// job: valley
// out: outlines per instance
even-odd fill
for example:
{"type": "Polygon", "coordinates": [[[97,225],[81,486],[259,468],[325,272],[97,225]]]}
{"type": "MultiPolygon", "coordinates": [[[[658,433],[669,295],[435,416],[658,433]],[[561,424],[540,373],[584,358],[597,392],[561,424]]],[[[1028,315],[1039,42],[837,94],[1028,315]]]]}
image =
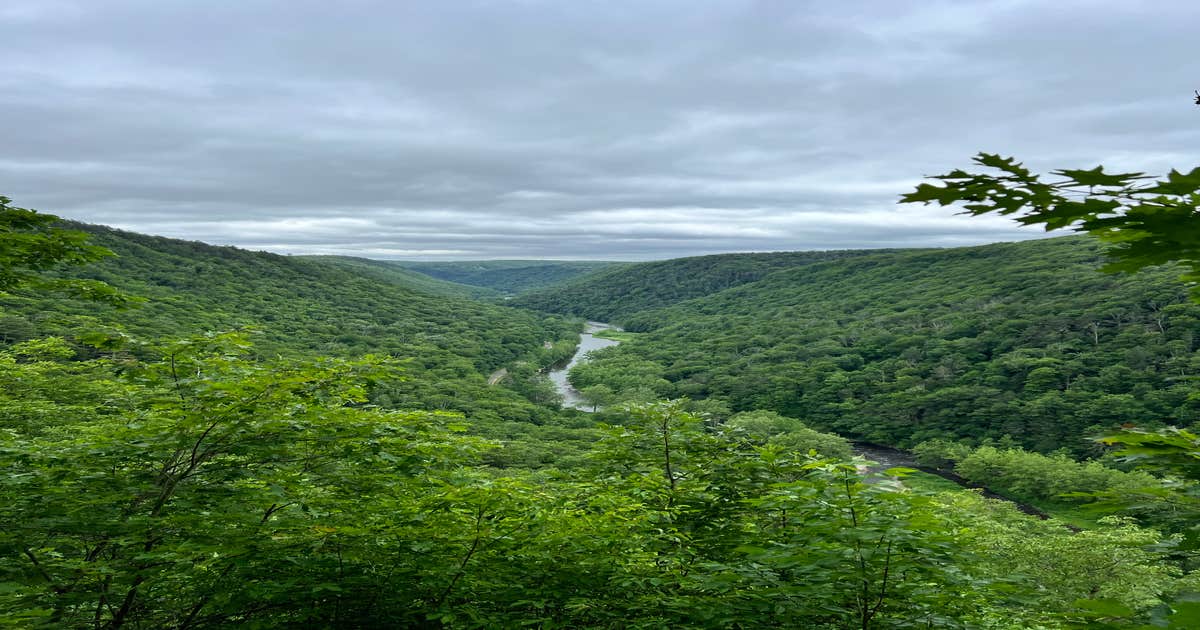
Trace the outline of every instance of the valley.
{"type": "Polygon", "coordinates": [[[1195,423],[1200,312],[1170,268],[1123,276],[1101,275],[1102,246],[1078,237],[967,248],[727,255],[589,267],[558,263],[570,276],[521,264],[481,266],[491,287],[457,283],[378,261],[340,257],[290,257],[71,224],[29,233],[52,239],[66,227],[117,255],[51,272],[58,280],[103,282],[132,303],[100,303],[75,294],[17,286],[0,295],[0,516],[3,520],[0,619],[15,627],[122,627],[379,627],[628,627],[797,627],[1069,627],[1090,619],[1086,601],[1103,601],[1105,624],[1139,616],[1196,581],[1180,511],[1195,483],[1133,466],[1093,439],[1134,423],[1146,431],[1195,423]],[[1051,515],[1044,520],[928,473],[883,474],[892,466],[938,468],[1051,515]],[[865,472],[855,454],[885,464],[865,472]]]}
{"type": "Polygon", "coordinates": [[[586,360],[588,353],[604,348],[619,345],[619,341],[596,336],[601,331],[612,330],[613,326],[600,322],[586,321],[584,330],[580,335],[580,341],[569,361],[560,367],[555,367],[546,374],[563,400],[563,405],[584,411],[590,408],[595,411],[594,406],[587,405],[579,391],[572,387],[568,379],[570,370],[586,360]]]}
{"type": "Polygon", "coordinates": [[[2,0],[0,13],[0,501],[0,630],[1200,630],[1200,94],[1195,49],[1199,2],[680,2],[384,2],[2,0]]]}

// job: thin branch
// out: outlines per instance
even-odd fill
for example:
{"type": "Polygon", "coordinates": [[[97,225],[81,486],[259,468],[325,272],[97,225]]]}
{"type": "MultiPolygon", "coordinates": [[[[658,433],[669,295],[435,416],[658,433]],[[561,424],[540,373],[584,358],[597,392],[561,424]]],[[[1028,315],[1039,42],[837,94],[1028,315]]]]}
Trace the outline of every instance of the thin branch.
{"type": "Polygon", "coordinates": [[[55,585],[55,581],[38,560],[32,551],[26,547],[23,551],[24,555],[29,558],[36,571],[54,588],[55,592],[61,592],[60,588],[55,585]]]}

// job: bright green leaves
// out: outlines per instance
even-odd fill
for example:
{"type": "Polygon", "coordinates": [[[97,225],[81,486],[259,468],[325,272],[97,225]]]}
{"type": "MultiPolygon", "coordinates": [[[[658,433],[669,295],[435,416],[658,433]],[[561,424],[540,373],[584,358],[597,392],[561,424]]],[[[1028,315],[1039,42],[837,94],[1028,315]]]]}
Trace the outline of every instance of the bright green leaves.
{"type": "MultiPolygon", "coordinates": [[[[398,377],[387,359],[255,362],[244,332],[165,343],[154,362],[96,361],[74,366],[111,395],[110,409],[90,398],[91,412],[59,413],[37,430],[7,422],[0,440],[0,548],[10,562],[0,565],[0,619],[11,625],[62,627],[101,626],[185,627],[242,625],[312,627],[428,626],[459,627],[818,627],[963,627],[995,619],[1045,619],[996,587],[1000,577],[963,548],[959,538],[978,535],[977,551],[1029,543],[1025,530],[987,534],[983,524],[881,476],[866,483],[853,462],[830,461],[790,449],[774,432],[803,426],[780,416],[750,413],[727,427],[704,421],[679,401],[632,406],[600,445],[591,470],[503,473],[478,466],[481,452],[498,445],[453,430],[462,419],[429,413],[385,412],[363,404],[366,383],[398,377]]],[[[23,383],[22,400],[57,405],[54,385],[71,374],[50,340],[24,344],[22,358],[5,352],[5,384],[23,383]]],[[[1098,553],[1072,555],[1070,533],[1062,529],[1052,550],[1057,562],[1095,568],[1108,559],[1100,537],[1087,544],[1098,553]]],[[[1141,529],[1112,543],[1135,554],[1155,538],[1141,529]]],[[[1103,574],[1098,583],[1111,590],[1128,583],[1120,575],[1103,574]]],[[[1171,578],[1137,565],[1130,578],[1171,578]]]]}
{"type": "MultiPolygon", "coordinates": [[[[880,477],[867,484],[853,464],[809,459],[803,476],[792,482],[776,484],[757,498],[748,500],[757,521],[738,550],[756,571],[745,574],[739,588],[746,605],[759,604],[785,627],[817,626],[866,628],[901,627],[913,622],[948,628],[963,624],[988,602],[994,605],[996,598],[985,593],[988,583],[963,570],[965,557],[955,545],[944,522],[928,506],[928,500],[905,491],[896,481],[880,477]]],[[[727,570],[736,571],[736,565],[727,565],[727,570]]]]}
{"type": "Polygon", "coordinates": [[[0,567],[0,582],[28,584],[34,588],[0,596],[0,618],[20,619],[31,610],[45,610],[47,625],[67,627],[89,624],[95,615],[100,625],[186,626],[192,610],[209,624],[224,624],[259,606],[292,608],[316,605],[338,592],[367,600],[379,587],[361,580],[370,573],[375,535],[362,525],[385,522],[402,511],[395,497],[423,495],[430,475],[477,456],[476,439],[447,434],[440,418],[424,413],[385,412],[363,407],[369,381],[396,378],[396,366],[381,358],[266,364],[249,361],[246,335],[240,333],[209,336],[167,344],[158,363],[119,363],[128,385],[114,379],[107,360],[67,367],[43,360],[55,357],[55,340],[27,342],[16,349],[41,361],[9,364],[23,404],[59,410],[39,425],[27,416],[0,415],[0,522],[0,549],[11,561],[0,567]],[[130,400],[104,414],[100,406],[68,408],[56,399],[58,388],[71,388],[68,367],[82,371],[111,398],[130,400]],[[353,579],[338,573],[355,566],[353,579]]]}
{"type": "MultiPolygon", "coordinates": [[[[1140,173],[1106,173],[1101,166],[1089,170],[1063,169],[1052,172],[1061,179],[1050,183],[1043,182],[1013,159],[982,153],[974,158],[976,164],[1001,173],[970,173],[958,170],[934,178],[944,185],[920,184],[914,192],[901,196],[901,203],[936,203],[943,206],[962,203],[968,214],[1021,214],[1016,220],[1027,225],[1042,225],[1048,230],[1069,228],[1091,234],[1116,246],[1109,253],[1115,260],[1103,269],[1112,272],[1131,272],[1150,266],[1176,261],[1187,269],[1181,278],[1192,285],[1200,281],[1200,167],[1185,174],[1172,169],[1165,179],[1148,184],[1142,182],[1150,177],[1140,173]]],[[[1200,287],[1192,290],[1193,299],[1200,301],[1200,287]]]]}
{"type": "Polygon", "coordinates": [[[1130,628],[1145,630],[1165,629],[1170,630],[1191,630],[1200,626],[1200,602],[1193,598],[1186,598],[1158,606],[1147,615],[1142,615],[1113,600],[1080,600],[1076,602],[1077,611],[1069,615],[1068,628],[1090,629],[1094,630],[1130,628]]]}
{"type": "Polygon", "coordinates": [[[32,210],[10,206],[11,199],[0,195],[0,294],[20,288],[64,293],[84,299],[124,306],[135,301],[102,282],[91,280],[51,278],[41,273],[62,265],[79,265],[97,261],[113,254],[109,249],[89,244],[89,236],[83,232],[56,227],[60,219],[53,215],[40,214],[32,210]]]}
{"type": "Polygon", "coordinates": [[[1072,531],[1055,520],[1040,520],[1021,514],[1011,504],[989,500],[969,492],[942,493],[933,498],[932,507],[954,533],[954,545],[981,578],[997,581],[1012,598],[1011,623],[1000,627],[1059,627],[1051,619],[1077,619],[1095,613],[1095,618],[1127,615],[1140,618],[1161,606],[1162,597],[1186,588],[1194,578],[1184,576],[1170,559],[1170,544],[1158,531],[1134,525],[1129,518],[1106,518],[1084,531],[1072,531]],[[1091,613],[1079,613],[1080,600],[1099,600],[1091,613]]]}
{"type": "Polygon", "coordinates": [[[1180,548],[1193,554],[1200,550],[1200,437],[1191,431],[1177,428],[1166,428],[1155,431],[1131,429],[1104,436],[1099,440],[1107,445],[1118,447],[1114,455],[1121,461],[1157,474],[1163,478],[1153,484],[1147,483],[1134,488],[1117,488],[1099,495],[1104,505],[1123,508],[1133,513],[1141,514],[1169,531],[1179,532],[1183,537],[1180,548]]]}
{"type": "MultiPolygon", "coordinates": [[[[1005,598],[990,591],[989,581],[977,577],[952,540],[951,533],[926,500],[907,491],[896,479],[881,475],[866,483],[855,462],[827,460],[791,450],[763,437],[788,420],[770,414],[746,414],[730,427],[712,426],[683,411],[684,401],[632,406],[624,425],[611,428],[598,456],[603,487],[615,496],[632,496],[644,502],[647,528],[636,533],[660,570],[647,579],[629,579],[626,586],[643,592],[629,612],[648,626],[689,627],[767,626],[884,628],[916,624],[932,627],[964,626],[981,610],[1004,605],[1005,598]]],[[[904,468],[888,471],[903,476],[904,468]]]]}
{"type": "Polygon", "coordinates": [[[8,350],[12,355],[28,361],[59,361],[75,357],[76,351],[63,339],[56,336],[42,339],[36,339],[16,344],[8,350]]]}
{"type": "Polygon", "coordinates": [[[19,285],[29,277],[24,275],[30,271],[43,271],[61,264],[81,264],[98,260],[113,254],[107,249],[87,244],[89,236],[82,232],[56,228],[59,218],[53,215],[40,214],[32,210],[10,206],[11,199],[0,195],[0,290],[7,290],[19,285]]]}
{"type": "Polygon", "coordinates": [[[1200,480],[1200,437],[1191,431],[1175,428],[1168,428],[1157,431],[1129,430],[1103,437],[1101,441],[1107,445],[1119,447],[1118,456],[1126,461],[1179,475],[1186,479],[1200,480]]]}

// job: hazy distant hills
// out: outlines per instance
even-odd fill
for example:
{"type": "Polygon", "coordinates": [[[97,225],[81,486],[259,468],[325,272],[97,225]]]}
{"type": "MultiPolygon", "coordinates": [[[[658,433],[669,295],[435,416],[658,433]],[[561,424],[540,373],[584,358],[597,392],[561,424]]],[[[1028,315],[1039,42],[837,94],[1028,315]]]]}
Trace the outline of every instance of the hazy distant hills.
{"type": "Polygon", "coordinates": [[[787,268],[884,252],[889,250],[841,250],[823,251],[722,254],[623,265],[578,277],[560,285],[530,292],[515,299],[512,304],[538,310],[576,315],[603,321],[618,320],[634,313],[665,306],[715,293],[736,286],[757,281],[772,272],[787,268]]]}
{"type": "Polygon", "coordinates": [[[512,295],[531,290],[551,287],[572,279],[605,269],[622,267],[630,264],[601,261],[550,261],[528,260],[496,260],[490,261],[414,262],[400,261],[386,261],[386,263],[418,272],[445,281],[489,289],[503,294],[512,295]]]}
{"type": "Polygon", "coordinates": [[[409,289],[420,291],[434,295],[471,298],[495,298],[503,295],[500,291],[480,285],[465,284],[444,279],[394,262],[346,256],[306,256],[304,257],[341,267],[356,274],[409,289]]]}

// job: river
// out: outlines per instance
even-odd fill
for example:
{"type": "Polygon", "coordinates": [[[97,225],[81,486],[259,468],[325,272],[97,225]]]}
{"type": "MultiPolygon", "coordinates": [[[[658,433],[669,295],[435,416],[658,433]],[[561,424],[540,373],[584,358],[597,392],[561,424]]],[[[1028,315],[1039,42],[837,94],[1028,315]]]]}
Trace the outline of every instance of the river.
{"type": "MultiPolygon", "coordinates": [[[[579,363],[587,360],[586,353],[599,349],[619,345],[619,341],[595,337],[594,333],[608,329],[620,331],[623,329],[607,323],[588,321],[576,351],[568,363],[557,369],[552,370],[548,375],[563,398],[563,406],[589,412],[593,409],[584,402],[579,392],[571,386],[567,379],[570,369],[579,363]]],[[[894,467],[919,468],[912,454],[890,447],[860,442],[852,444],[853,453],[877,464],[871,470],[883,470],[894,467]]],[[[1010,502],[1022,511],[1044,519],[1048,517],[1045,513],[1031,506],[1017,502],[970,483],[950,472],[925,469],[955,482],[964,487],[980,489],[986,497],[1010,502]]],[[[1064,525],[1074,530],[1079,529],[1069,525],[1064,525]]]]}
{"type": "MultiPolygon", "coordinates": [[[[996,493],[983,486],[971,483],[951,471],[928,468],[919,464],[911,453],[890,447],[856,441],[852,446],[853,453],[877,464],[868,470],[879,471],[894,467],[914,468],[943,477],[966,488],[979,490],[984,497],[1009,502],[1022,512],[1043,519],[1051,518],[1048,514],[1036,507],[1017,501],[996,493]]],[[[1064,526],[1078,532],[1079,528],[1063,522],[1064,526]]]]}
{"type": "Polygon", "coordinates": [[[619,341],[595,337],[594,333],[609,329],[621,332],[621,328],[607,323],[588,321],[576,351],[568,363],[561,367],[548,372],[548,376],[563,399],[563,407],[570,407],[583,411],[592,411],[591,407],[584,402],[579,392],[571,386],[567,378],[570,369],[581,362],[586,361],[586,353],[596,350],[619,345],[619,341]]]}

